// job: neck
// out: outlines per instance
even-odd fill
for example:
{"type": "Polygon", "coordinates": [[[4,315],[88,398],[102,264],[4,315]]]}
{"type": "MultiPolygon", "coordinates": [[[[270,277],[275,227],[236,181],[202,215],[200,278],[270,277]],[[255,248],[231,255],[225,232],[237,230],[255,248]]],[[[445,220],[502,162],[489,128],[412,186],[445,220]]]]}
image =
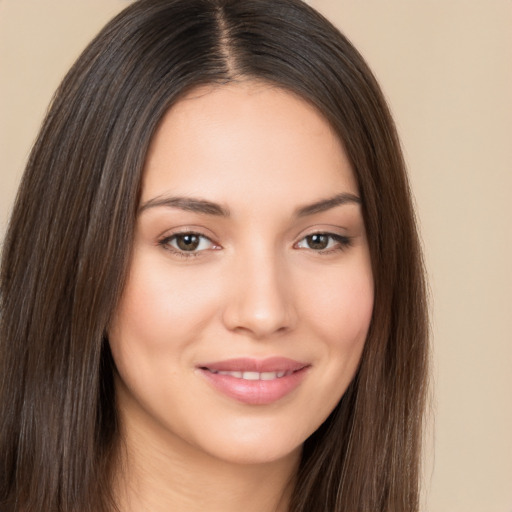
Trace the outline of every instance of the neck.
{"type": "Polygon", "coordinates": [[[235,463],[212,457],[180,439],[166,435],[164,439],[153,431],[151,435],[130,425],[124,425],[122,436],[123,440],[115,482],[116,501],[121,512],[161,512],[171,510],[183,512],[236,512],[288,512],[288,505],[300,456],[300,449],[279,460],[255,464],[235,463]]]}

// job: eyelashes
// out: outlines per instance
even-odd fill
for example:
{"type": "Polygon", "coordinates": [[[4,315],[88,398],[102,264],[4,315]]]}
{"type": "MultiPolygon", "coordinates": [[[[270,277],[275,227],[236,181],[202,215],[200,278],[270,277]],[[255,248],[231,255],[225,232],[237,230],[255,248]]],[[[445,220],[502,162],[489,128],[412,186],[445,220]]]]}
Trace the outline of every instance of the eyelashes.
{"type": "Polygon", "coordinates": [[[162,239],[158,242],[160,246],[181,257],[196,257],[206,250],[219,250],[221,247],[217,245],[209,238],[202,234],[190,231],[173,234],[162,239]]]}
{"type": "MultiPolygon", "coordinates": [[[[162,247],[178,257],[187,258],[196,257],[202,255],[205,251],[222,249],[222,247],[203,234],[191,231],[184,231],[164,237],[158,241],[158,245],[162,247]]],[[[337,234],[328,232],[314,232],[302,238],[292,246],[296,249],[307,250],[323,256],[344,251],[352,245],[352,238],[347,236],[337,234]]]]}
{"type": "Polygon", "coordinates": [[[349,237],[331,233],[326,233],[318,232],[306,236],[294,245],[298,248],[311,249],[322,254],[328,253],[334,250],[340,250],[346,248],[351,245],[351,240],[349,237]]]}

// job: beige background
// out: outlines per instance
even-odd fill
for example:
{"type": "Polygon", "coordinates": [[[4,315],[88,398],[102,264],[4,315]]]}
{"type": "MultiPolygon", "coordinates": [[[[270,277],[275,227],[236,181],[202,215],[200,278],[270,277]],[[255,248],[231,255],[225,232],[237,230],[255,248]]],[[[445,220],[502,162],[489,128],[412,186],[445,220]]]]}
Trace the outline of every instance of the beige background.
{"type": "MultiPolygon", "coordinates": [[[[512,206],[512,0],[310,0],[311,4],[329,16],[352,40],[371,64],[391,104],[404,144],[420,218],[433,297],[435,429],[427,450],[425,512],[512,512],[512,206]]],[[[26,157],[52,93],[65,72],[88,41],[111,16],[129,3],[124,0],[0,0],[0,240],[4,233],[9,212],[26,157]]]]}

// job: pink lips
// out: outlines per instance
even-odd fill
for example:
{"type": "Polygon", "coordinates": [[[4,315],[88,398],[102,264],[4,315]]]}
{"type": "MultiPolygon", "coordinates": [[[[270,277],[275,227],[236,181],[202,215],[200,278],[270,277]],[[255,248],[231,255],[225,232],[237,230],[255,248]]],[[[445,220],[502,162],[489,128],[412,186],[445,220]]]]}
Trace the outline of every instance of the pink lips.
{"type": "Polygon", "coordinates": [[[229,397],[233,398],[240,402],[253,405],[263,405],[272,403],[286,396],[299,386],[306,374],[309,364],[282,357],[273,357],[262,360],[247,358],[240,358],[202,364],[198,366],[198,371],[218,390],[229,397]]]}

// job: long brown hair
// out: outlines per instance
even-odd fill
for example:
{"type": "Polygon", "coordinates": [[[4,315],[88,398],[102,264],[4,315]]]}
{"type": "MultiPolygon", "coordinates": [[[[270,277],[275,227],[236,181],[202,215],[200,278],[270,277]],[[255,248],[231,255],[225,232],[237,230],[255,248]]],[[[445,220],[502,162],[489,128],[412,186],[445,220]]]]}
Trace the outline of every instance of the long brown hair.
{"type": "Polygon", "coordinates": [[[34,147],[19,190],[3,249],[0,289],[0,507],[3,512],[102,511],[113,510],[110,484],[119,435],[113,379],[114,365],[104,332],[121,295],[129,262],[144,161],[152,135],[166,110],[194,86],[251,78],[272,83],[304,97],[327,118],[343,142],[359,183],[375,281],[375,305],[370,329],[358,373],[329,419],[306,441],[290,508],[294,512],[417,512],[422,421],[425,402],[428,354],[424,273],[405,168],[396,131],[382,93],[362,57],[342,34],[317,12],[298,0],[139,0],[111,21],[81,55],[58,89],[34,147]]]}

